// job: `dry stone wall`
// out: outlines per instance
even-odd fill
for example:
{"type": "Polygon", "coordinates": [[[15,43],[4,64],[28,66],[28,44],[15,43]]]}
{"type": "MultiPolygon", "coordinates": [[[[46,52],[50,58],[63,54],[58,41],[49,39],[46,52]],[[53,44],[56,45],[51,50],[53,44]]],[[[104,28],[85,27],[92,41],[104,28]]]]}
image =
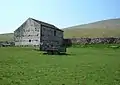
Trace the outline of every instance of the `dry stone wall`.
{"type": "MultiPolygon", "coordinates": [[[[69,42],[65,41],[66,42],[66,44],[72,43],[72,44],[120,44],[120,38],[113,38],[113,37],[110,37],[110,38],[68,38],[67,40],[69,40],[69,42]]],[[[66,40],[66,39],[65,40],[66,40]]]]}
{"type": "Polygon", "coordinates": [[[6,47],[11,46],[15,46],[15,43],[14,42],[4,41],[0,41],[0,47],[6,47]]]}

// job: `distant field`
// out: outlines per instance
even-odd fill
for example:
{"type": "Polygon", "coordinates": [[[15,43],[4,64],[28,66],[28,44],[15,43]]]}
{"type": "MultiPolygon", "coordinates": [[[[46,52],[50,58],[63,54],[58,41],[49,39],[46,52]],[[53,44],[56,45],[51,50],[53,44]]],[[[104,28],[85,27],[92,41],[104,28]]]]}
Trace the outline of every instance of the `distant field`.
{"type": "Polygon", "coordinates": [[[120,29],[118,28],[114,29],[110,28],[112,29],[107,28],[109,29],[101,28],[86,28],[82,29],[84,28],[76,29],[72,28],[74,29],[64,29],[64,37],[67,38],[79,37],[83,37],[83,38],[87,37],[91,38],[102,37],[120,37],[120,29]]]}
{"type": "Polygon", "coordinates": [[[72,47],[68,49],[68,54],[70,55],[45,55],[41,54],[41,52],[33,50],[30,48],[23,48],[12,47],[8,48],[0,48],[0,85],[120,85],[120,49],[102,48],[104,47],[99,48],[94,47],[90,48],[89,47],[85,48],[79,48],[81,47],[75,48],[77,47],[72,47]]]}
{"type": "Polygon", "coordinates": [[[0,34],[0,41],[13,41],[13,35],[14,37],[13,33],[7,33],[5,34],[0,34]]]}

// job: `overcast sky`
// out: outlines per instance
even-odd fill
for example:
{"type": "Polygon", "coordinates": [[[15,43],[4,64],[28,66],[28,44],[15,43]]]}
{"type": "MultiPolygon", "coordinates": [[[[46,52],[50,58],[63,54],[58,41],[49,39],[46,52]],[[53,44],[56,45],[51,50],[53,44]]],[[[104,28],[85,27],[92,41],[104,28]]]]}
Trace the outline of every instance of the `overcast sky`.
{"type": "Polygon", "coordinates": [[[105,19],[118,18],[120,18],[120,0],[1,0],[0,3],[0,33],[10,33],[14,31],[16,29],[26,20],[30,17],[33,18],[37,19],[41,21],[47,22],[55,25],[60,28],[68,27],[81,24],[88,23],[105,19]]]}

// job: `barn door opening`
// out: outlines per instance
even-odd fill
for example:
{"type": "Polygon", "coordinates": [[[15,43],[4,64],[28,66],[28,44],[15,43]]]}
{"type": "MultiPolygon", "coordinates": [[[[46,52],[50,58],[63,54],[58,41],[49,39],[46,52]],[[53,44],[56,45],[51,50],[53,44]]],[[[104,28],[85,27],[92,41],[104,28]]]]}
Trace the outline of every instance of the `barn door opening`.
{"type": "Polygon", "coordinates": [[[56,30],[54,30],[54,36],[56,36],[56,30]]]}

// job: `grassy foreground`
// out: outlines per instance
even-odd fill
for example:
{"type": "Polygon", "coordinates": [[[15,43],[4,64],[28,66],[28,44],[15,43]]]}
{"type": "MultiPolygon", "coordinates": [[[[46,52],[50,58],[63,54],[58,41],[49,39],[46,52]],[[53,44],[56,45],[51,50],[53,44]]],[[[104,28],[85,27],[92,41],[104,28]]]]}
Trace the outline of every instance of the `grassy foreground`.
{"type": "Polygon", "coordinates": [[[90,47],[84,48],[78,48],[72,47],[68,49],[68,54],[70,55],[45,55],[41,54],[41,52],[33,50],[30,48],[22,48],[13,47],[9,48],[0,48],[0,85],[120,85],[120,49],[102,48],[88,48],[90,47]]]}

